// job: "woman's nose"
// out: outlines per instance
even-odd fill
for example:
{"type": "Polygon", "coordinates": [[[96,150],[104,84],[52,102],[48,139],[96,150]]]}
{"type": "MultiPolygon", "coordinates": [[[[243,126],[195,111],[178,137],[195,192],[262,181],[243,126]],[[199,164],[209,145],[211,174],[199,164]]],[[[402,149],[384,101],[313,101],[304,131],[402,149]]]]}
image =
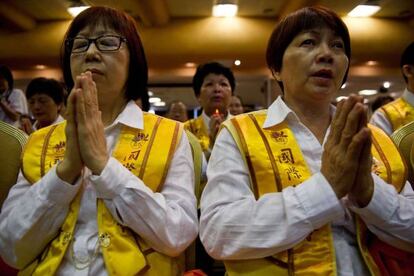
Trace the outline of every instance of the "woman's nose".
{"type": "Polygon", "coordinates": [[[317,59],[318,62],[331,63],[333,62],[333,55],[331,47],[326,43],[321,43],[318,48],[318,52],[317,59]]]}

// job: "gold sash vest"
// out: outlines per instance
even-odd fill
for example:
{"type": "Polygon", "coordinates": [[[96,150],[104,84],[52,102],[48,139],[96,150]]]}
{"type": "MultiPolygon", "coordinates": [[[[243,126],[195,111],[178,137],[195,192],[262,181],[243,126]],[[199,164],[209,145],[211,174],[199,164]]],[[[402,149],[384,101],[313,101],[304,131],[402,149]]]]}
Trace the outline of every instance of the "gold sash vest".
{"type": "MultiPolygon", "coordinates": [[[[112,155],[124,166],[143,181],[151,189],[155,192],[160,191],[166,177],[171,160],[183,132],[183,125],[177,122],[144,112],[144,130],[135,129],[123,125],[112,155]]],[[[114,219],[102,200],[97,199],[97,217],[99,246],[103,255],[106,269],[109,275],[178,275],[182,273],[184,256],[170,257],[155,251],[141,238],[134,233],[128,228],[121,225],[114,219]]],[[[65,132],[66,121],[62,123],[39,130],[32,135],[27,143],[23,157],[22,170],[27,180],[33,184],[42,177],[58,162],[64,157],[66,139],[65,132]]],[[[72,202],[66,218],[55,238],[50,242],[43,252],[36,260],[19,274],[23,275],[51,275],[55,274],[66,252],[71,244],[79,210],[82,193],[81,189],[72,202]]]]}
{"type": "Polygon", "coordinates": [[[199,141],[203,151],[205,152],[209,150],[210,144],[210,137],[207,128],[204,123],[202,116],[197,117],[199,118],[189,120],[184,123],[184,127],[189,131],[195,135],[199,141]]]}
{"type": "MultiPolygon", "coordinates": [[[[294,133],[290,130],[286,122],[263,130],[262,126],[267,114],[265,110],[239,115],[224,123],[224,127],[229,130],[236,142],[250,172],[251,189],[257,199],[267,193],[280,192],[286,187],[299,185],[312,175],[305,161],[300,148],[295,139],[294,133]]],[[[224,261],[228,275],[264,275],[336,275],[336,262],[330,223],[309,234],[307,238],[289,250],[261,259],[234,261],[224,261]]],[[[393,183],[400,192],[405,182],[405,166],[397,150],[389,138],[379,128],[372,128],[374,142],[372,152],[375,160],[374,171],[389,183],[393,183]]],[[[370,257],[364,243],[367,236],[366,226],[359,220],[358,225],[358,239],[362,254],[372,273],[378,275],[378,269],[370,257]]]]}
{"type": "Polygon", "coordinates": [[[390,121],[393,129],[393,132],[404,125],[413,121],[414,121],[414,107],[413,107],[403,99],[401,98],[400,98],[392,102],[381,107],[381,111],[386,114],[390,121]]]}

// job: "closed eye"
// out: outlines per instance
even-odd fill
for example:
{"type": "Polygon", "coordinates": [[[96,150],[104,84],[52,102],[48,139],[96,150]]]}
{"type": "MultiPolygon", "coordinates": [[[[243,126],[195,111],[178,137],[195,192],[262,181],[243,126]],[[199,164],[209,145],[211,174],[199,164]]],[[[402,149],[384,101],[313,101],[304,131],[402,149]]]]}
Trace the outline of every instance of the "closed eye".
{"type": "Polygon", "coordinates": [[[315,41],[312,39],[307,39],[303,41],[302,41],[300,45],[301,46],[311,46],[315,45],[315,41]]]}

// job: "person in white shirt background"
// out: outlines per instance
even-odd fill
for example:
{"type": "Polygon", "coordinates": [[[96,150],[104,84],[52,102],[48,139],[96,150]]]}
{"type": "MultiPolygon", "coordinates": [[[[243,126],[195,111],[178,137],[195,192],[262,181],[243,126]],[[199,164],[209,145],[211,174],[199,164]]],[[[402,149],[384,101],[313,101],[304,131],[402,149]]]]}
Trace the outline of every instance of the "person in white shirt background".
{"type": "Polygon", "coordinates": [[[142,43],[136,29],[134,19],[124,12],[105,7],[92,7],[82,12],[72,21],[66,34],[62,51],[62,67],[65,83],[69,90],[67,113],[67,121],[34,132],[25,148],[22,171],[4,203],[0,217],[0,254],[7,263],[28,273],[43,275],[141,275],[181,275],[184,269],[180,261],[184,250],[197,236],[198,224],[194,191],[194,171],[191,149],[181,123],[164,118],[142,111],[134,101],[138,98],[148,102],[147,88],[148,70],[142,43]]]}
{"type": "Polygon", "coordinates": [[[389,136],[391,134],[404,125],[414,121],[414,41],[406,47],[401,57],[400,64],[402,74],[406,84],[405,90],[400,98],[385,105],[375,111],[370,119],[370,123],[377,126],[385,131],[389,136]]]}
{"type": "Polygon", "coordinates": [[[350,38],[346,25],[333,11],[322,7],[308,7],[291,13],[277,25],[269,41],[267,51],[267,64],[284,92],[282,96],[277,98],[267,110],[236,116],[226,122],[217,137],[209,162],[207,172],[208,181],[201,198],[200,237],[207,251],[213,258],[224,260],[228,275],[293,275],[297,273],[325,275],[367,275],[371,272],[379,274],[383,266],[365,262],[357,241],[356,217],[367,225],[369,232],[362,232],[382,244],[393,245],[406,254],[414,254],[414,192],[404,177],[404,166],[397,150],[386,135],[380,136],[386,148],[394,150],[392,156],[388,156],[400,173],[398,190],[370,171],[372,162],[375,173],[384,170],[384,162],[372,157],[370,151],[379,131],[367,127],[367,108],[359,96],[352,95],[336,107],[330,104],[346,79],[350,61],[350,38]]]}
{"type": "Polygon", "coordinates": [[[26,96],[28,103],[30,113],[34,116],[34,122],[32,123],[30,116],[20,116],[20,126],[27,134],[31,134],[32,132],[41,128],[61,122],[64,120],[60,113],[64,109],[65,93],[63,86],[56,80],[40,77],[31,80],[26,89],[26,96]]]}
{"type": "Polygon", "coordinates": [[[14,81],[13,76],[11,71],[8,67],[4,65],[0,65],[0,120],[15,126],[15,127],[19,127],[19,116],[23,114],[28,114],[28,109],[26,99],[24,93],[19,89],[14,89],[14,81]]]}

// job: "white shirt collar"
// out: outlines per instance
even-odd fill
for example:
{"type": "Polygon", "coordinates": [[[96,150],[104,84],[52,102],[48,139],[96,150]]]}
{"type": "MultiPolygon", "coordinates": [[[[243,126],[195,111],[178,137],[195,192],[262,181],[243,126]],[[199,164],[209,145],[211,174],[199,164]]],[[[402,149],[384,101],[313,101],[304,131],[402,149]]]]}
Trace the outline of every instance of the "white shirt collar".
{"type": "Polygon", "coordinates": [[[118,124],[122,124],[133,128],[142,129],[144,128],[143,123],[143,112],[134,101],[130,100],[122,111],[117,117],[111,125],[105,129],[110,128],[118,124]]]}
{"type": "Polygon", "coordinates": [[[405,89],[402,96],[403,99],[412,106],[414,106],[414,92],[410,92],[406,87],[405,89]]]}
{"type": "MultiPolygon", "coordinates": [[[[285,120],[287,119],[292,120],[296,120],[294,121],[300,122],[299,118],[298,117],[295,113],[295,112],[290,109],[283,100],[281,96],[279,96],[269,107],[267,113],[267,115],[262,127],[264,128],[268,128],[279,124],[285,120]]],[[[336,110],[336,106],[330,105],[330,112],[332,116],[332,117],[336,110]]]]}

